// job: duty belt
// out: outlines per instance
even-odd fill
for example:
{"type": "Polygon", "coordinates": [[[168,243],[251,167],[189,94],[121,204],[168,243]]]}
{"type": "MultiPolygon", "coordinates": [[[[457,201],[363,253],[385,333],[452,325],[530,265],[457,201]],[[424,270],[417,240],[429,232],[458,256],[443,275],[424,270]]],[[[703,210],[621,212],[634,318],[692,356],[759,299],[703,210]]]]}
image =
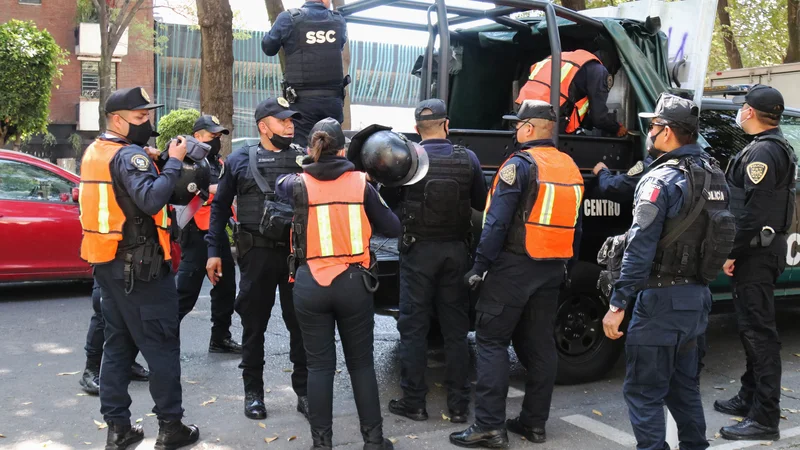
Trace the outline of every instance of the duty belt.
{"type": "Polygon", "coordinates": [[[318,96],[325,97],[342,97],[343,91],[341,88],[337,89],[314,89],[294,88],[295,91],[303,96],[310,97],[318,96]]]}
{"type": "Polygon", "coordinates": [[[255,233],[252,234],[253,242],[253,247],[262,248],[282,248],[288,246],[288,242],[277,241],[271,240],[259,235],[255,233]]]}
{"type": "Polygon", "coordinates": [[[647,289],[676,286],[682,285],[701,284],[705,284],[694,277],[670,276],[658,275],[651,275],[647,280],[644,288],[647,289]]]}

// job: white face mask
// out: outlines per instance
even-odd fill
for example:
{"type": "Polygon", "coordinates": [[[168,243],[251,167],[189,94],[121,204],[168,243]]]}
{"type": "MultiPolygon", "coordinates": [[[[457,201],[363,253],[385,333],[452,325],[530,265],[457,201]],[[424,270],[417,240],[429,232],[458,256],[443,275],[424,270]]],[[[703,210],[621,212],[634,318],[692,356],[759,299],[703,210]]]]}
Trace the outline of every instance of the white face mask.
{"type": "Polygon", "coordinates": [[[747,119],[742,120],[742,113],[743,109],[739,109],[737,112],[736,119],[735,117],[735,122],[741,129],[743,124],[743,123],[750,119],[749,118],[747,119]]]}

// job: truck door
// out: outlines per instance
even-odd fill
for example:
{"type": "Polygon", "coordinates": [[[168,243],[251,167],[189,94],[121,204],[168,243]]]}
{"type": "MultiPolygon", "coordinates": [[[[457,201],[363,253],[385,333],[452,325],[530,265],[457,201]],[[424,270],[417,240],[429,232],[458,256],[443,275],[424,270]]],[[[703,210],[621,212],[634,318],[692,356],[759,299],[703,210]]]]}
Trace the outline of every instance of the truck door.
{"type": "MultiPolygon", "coordinates": [[[[791,232],[788,237],[787,264],[787,268],[782,278],[788,277],[787,295],[794,295],[800,293],[800,225],[798,222],[798,214],[800,214],[800,196],[795,201],[795,216],[792,227],[791,232]]],[[[796,154],[800,159],[800,111],[786,111],[781,121],[781,128],[785,136],[794,149],[796,154]]],[[[800,182],[800,170],[796,175],[796,181],[800,182]]],[[[796,187],[800,190],[800,185],[796,187]]]]}

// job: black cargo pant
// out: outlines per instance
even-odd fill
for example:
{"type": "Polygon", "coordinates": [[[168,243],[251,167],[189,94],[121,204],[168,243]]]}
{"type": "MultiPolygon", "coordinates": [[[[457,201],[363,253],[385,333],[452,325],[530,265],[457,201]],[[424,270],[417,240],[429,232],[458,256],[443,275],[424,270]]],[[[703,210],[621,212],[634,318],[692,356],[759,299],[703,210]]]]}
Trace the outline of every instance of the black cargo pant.
{"type": "Polygon", "coordinates": [[[243,379],[245,392],[264,393],[263,373],[265,350],[265,334],[275,301],[276,289],[280,289],[280,301],[283,318],[290,335],[290,359],[294,366],[291,377],[293,389],[298,396],[306,396],[308,371],[306,365],[306,357],[301,332],[296,318],[293,300],[292,288],[293,284],[289,282],[289,273],[287,261],[289,250],[288,246],[274,248],[254,247],[238,257],[240,272],[239,294],[236,299],[235,310],[240,315],[243,328],[242,361],[238,368],[243,369],[243,379]]]}
{"type": "Polygon", "coordinates": [[[136,280],[131,294],[126,294],[121,263],[116,262],[95,266],[94,275],[102,290],[102,313],[105,320],[105,339],[100,376],[100,390],[101,411],[106,422],[125,425],[130,424],[130,412],[131,398],[128,393],[132,365],[138,350],[142,353],[150,369],[149,388],[155,405],[153,409],[159,420],[179,420],[183,415],[182,400],[178,310],[178,299],[174,277],[168,264],[164,264],[161,277],[153,281],[136,280]]]}
{"type": "Polygon", "coordinates": [[[532,427],[543,427],[548,420],[557,367],[557,352],[554,339],[554,330],[560,287],[565,278],[565,263],[557,261],[534,261],[526,256],[503,252],[492,264],[481,288],[481,293],[476,308],[477,377],[475,415],[477,425],[492,429],[505,428],[506,402],[509,384],[509,364],[508,347],[513,335],[521,339],[521,346],[528,364],[525,392],[520,418],[524,425],[532,427]]]}
{"type": "Polygon", "coordinates": [[[87,334],[85,347],[84,347],[87,359],[87,366],[99,368],[101,363],[103,350],[105,322],[101,310],[101,302],[102,296],[101,287],[95,278],[92,290],[92,304],[94,313],[90,319],[89,328],[87,334]]]}
{"type": "Polygon", "coordinates": [[[342,97],[336,96],[310,96],[304,95],[303,91],[298,91],[298,98],[296,102],[291,105],[291,109],[301,113],[302,117],[294,120],[295,133],[293,143],[306,148],[312,136],[308,136],[313,126],[320,120],[330,117],[335,119],[341,124],[344,119],[344,101],[342,97]]]}
{"type": "Polygon", "coordinates": [[[414,243],[400,257],[399,317],[397,325],[400,336],[401,384],[404,401],[408,406],[415,408],[425,408],[428,389],[425,379],[428,337],[431,321],[437,316],[444,340],[446,363],[446,383],[448,394],[448,408],[454,412],[464,412],[468,410],[470,391],[469,379],[470,359],[467,337],[469,330],[469,297],[463,278],[469,268],[470,261],[467,245],[463,242],[454,241],[444,242],[423,241],[414,243]]]}
{"type": "MultiPolygon", "coordinates": [[[[207,273],[206,268],[208,249],[204,239],[206,232],[201,230],[191,221],[181,233],[181,259],[177,275],[177,287],[179,298],[179,317],[181,321],[195,306],[207,273]]],[[[211,341],[220,341],[231,338],[230,328],[236,294],[235,267],[229,245],[221,245],[219,249],[222,262],[222,270],[223,276],[210,291],[211,315],[212,326],[211,335],[211,341]]]]}
{"type": "Polygon", "coordinates": [[[751,405],[749,417],[765,426],[778,427],[780,419],[781,373],[780,343],[775,320],[774,293],[776,281],[785,268],[786,240],[779,235],[777,238],[784,244],[774,252],[745,256],[736,259],[733,281],[734,293],[734,305],[737,317],[739,334],[746,353],[746,371],[741,378],[742,385],[739,394],[746,404],[751,405]]]}
{"type": "Polygon", "coordinates": [[[360,421],[361,427],[369,429],[382,423],[378,389],[373,359],[374,323],[373,294],[367,291],[363,279],[363,272],[353,266],[340,275],[327,287],[320,286],[312,277],[308,265],[299,268],[294,289],[295,308],[302,333],[308,360],[308,385],[309,419],[312,430],[322,433],[330,432],[332,425],[333,387],[336,364],[335,328],[338,328],[360,421]]]}

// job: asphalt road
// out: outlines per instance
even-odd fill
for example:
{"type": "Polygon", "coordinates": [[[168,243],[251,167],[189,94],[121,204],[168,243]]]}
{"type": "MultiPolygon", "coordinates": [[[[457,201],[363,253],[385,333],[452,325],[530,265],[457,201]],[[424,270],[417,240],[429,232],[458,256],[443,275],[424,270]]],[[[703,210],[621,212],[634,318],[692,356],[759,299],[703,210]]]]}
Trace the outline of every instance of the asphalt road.
{"type": "MultiPolygon", "coordinates": [[[[87,325],[91,312],[90,285],[74,283],[0,287],[0,427],[0,449],[102,449],[107,430],[99,430],[94,421],[102,421],[98,398],[82,395],[78,382],[85,363],[83,349],[87,325]]],[[[237,356],[207,353],[210,325],[208,288],[207,284],[195,310],[183,321],[182,370],[185,421],[199,425],[202,439],[194,449],[307,449],[311,444],[307,422],[294,410],[296,399],[290,386],[288,334],[276,309],[267,332],[266,373],[268,419],[252,422],[242,415],[243,395],[237,356]],[[278,438],[267,444],[265,438],[278,438]]],[[[620,362],[604,380],[578,386],[557,386],[547,428],[549,441],[536,449],[595,450],[635,448],[621,391],[624,367],[620,362]]],[[[444,374],[441,352],[430,352],[428,378],[431,389],[428,400],[429,421],[415,422],[388,414],[386,404],[399,395],[398,336],[393,318],[376,318],[375,353],[386,435],[396,439],[398,449],[449,449],[448,433],[465,428],[442,419],[442,413],[447,411],[442,383],[444,374]]],[[[735,394],[739,376],[744,367],[743,352],[735,332],[735,323],[732,314],[713,315],[708,339],[710,347],[702,387],[709,437],[713,439],[718,428],[734,422],[711,408],[714,400],[735,394]]],[[[783,408],[800,411],[800,355],[800,308],[788,307],[780,309],[779,321],[783,343],[783,408]]],[[[334,445],[342,449],[361,449],[361,439],[348,374],[339,347],[339,373],[335,380],[334,445]]],[[[746,448],[800,448],[800,413],[786,411],[782,426],[783,440],[772,443],[730,443],[717,438],[710,444],[719,450],[746,448]]],[[[149,415],[152,404],[146,383],[134,382],[131,386],[133,419],[141,418],[147,438],[138,448],[151,449],[157,432],[156,418],[149,415]]],[[[516,416],[520,408],[524,371],[515,363],[508,407],[508,416],[516,416]]],[[[515,435],[511,435],[512,448],[535,448],[515,435]]],[[[240,337],[242,328],[235,317],[233,334],[240,337]]]]}

